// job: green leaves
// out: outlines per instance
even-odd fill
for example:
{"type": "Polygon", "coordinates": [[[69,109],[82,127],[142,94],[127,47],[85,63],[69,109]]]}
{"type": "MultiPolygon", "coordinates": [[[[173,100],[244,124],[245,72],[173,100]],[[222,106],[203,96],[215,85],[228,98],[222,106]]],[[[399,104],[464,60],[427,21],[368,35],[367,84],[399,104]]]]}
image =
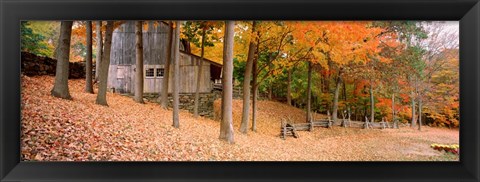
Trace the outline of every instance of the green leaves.
{"type": "Polygon", "coordinates": [[[36,33],[28,26],[31,24],[27,21],[22,21],[20,30],[21,32],[21,49],[22,51],[26,51],[34,54],[39,55],[51,57],[53,54],[53,50],[49,49],[48,45],[45,41],[45,37],[43,35],[36,33]]]}
{"type": "Polygon", "coordinates": [[[184,31],[180,32],[186,37],[188,41],[198,47],[201,47],[202,43],[203,30],[204,32],[205,30],[205,37],[204,46],[206,47],[210,47],[214,46],[213,42],[219,40],[219,38],[214,34],[212,34],[214,29],[220,27],[218,22],[198,21],[186,21],[182,27],[184,31]]]}

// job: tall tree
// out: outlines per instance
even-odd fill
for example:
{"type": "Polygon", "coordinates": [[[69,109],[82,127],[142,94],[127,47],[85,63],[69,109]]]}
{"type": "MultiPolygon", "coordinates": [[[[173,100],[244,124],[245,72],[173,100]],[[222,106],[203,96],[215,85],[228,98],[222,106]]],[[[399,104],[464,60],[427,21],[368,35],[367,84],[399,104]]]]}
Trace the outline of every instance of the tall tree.
{"type": "Polygon", "coordinates": [[[240,132],[245,133],[247,133],[248,127],[249,114],[250,98],[250,87],[251,77],[253,66],[254,57],[256,48],[256,43],[255,45],[256,40],[255,37],[256,21],[252,21],[252,33],[250,39],[247,61],[245,70],[244,74],[243,89],[243,104],[242,119],[240,128],[240,132]]]}
{"type": "Polygon", "coordinates": [[[107,106],[108,106],[106,98],[107,87],[108,75],[108,71],[110,63],[110,58],[112,41],[112,37],[114,26],[114,21],[107,21],[106,28],[105,38],[104,51],[102,55],[102,60],[100,65],[99,76],[99,86],[96,100],[96,104],[107,106]]]}
{"type": "MultiPolygon", "coordinates": [[[[424,39],[428,37],[425,31],[417,22],[411,21],[382,21],[380,22],[375,22],[374,26],[384,27],[384,32],[381,34],[386,33],[393,32],[397,34],[400,41],[406,45],[405,49],[402,52],[403,56],[399,59],[407,65],[403,68],[409,71],[404,71],[409,82],[411,87],[415,88],[417,84],[417,72],[422,68],[421,60],[421,56],[423,51],[420,46],[414,45],[424,39]]],[[[412,110],[411,124],[412,128],[415,124],[416,120],[415,106],[416,108],[416,95],[414,89],[410,89],[410,99],[412,110]]]]}
{"type": "Polygon", "coordinates": [[[312,64],[310,60],[308,63],[308,65],[307,88],[307,101],[306,122],[310,122],[311,120],[311,103],[312,93],[311,89],[312,75],[312,64]]]}
{"type": "Polygon", "coordinates": [[[193,43],[196,47],[200,47],[200,60],[197,66],[196,77],[196,88],[194,102],[194,118],[198,117],[199,113],[198,112],[200,96],[201,82],[205,77],[203,75],[203,65],[205,53],[205,47],[210,47],[214,46],[214,42],[217,38],[213,33],[214,28],[220,25],[220,23],[213,21],[186,21],[183,28],[182,35],[184,35],[189,43],[193,43]]]}
{"type": "Polygon", "coordinates": [[[194,104],[194,116],[195,118],[198,117],[199,113],[198,114],[199,103],[200,91],[201,83],[203,72],[204,53],[205,44],[206,32],[206,26],[205,26],[203,27],[202,28],[202,33],[201,54],[201,58],[199,63],[198,66],[197,78],[195,95],[194,104]]]}
{"type": "MultiPolygon", "coordinates": [[[[415,73],[412,73],[412,62],[417,62],[413,60],[418,60],[419,51],[415,47],[411,45],[412,40],[420,40],[426,38],[426,33],[415,21],[378,21],[373,23],[373,26],[384,28],[381,35],[390,35],[385,37],[389,37],[396,40],[397,46],[393,45],[385,46],[381,53],[390,55],[386,56],[392,58],[392,63],[388,64],[387,71],[384,71],[382,76],[390,87],[392,103],[392,119],[394,122],[394,127],[398,128],[397,114],[398,110],[395,106],[395,101],[396,95],[400,94],[400,82],[404,76],[410,84],[413,85],[413,78],[415,73]],[[398,42],[406,45],[404,46],[398,46],[398,42]]],[[[412,92],[410,100],[412,103],[412,108],[415,106],[415,98],[412,92]]],[[[414,117],[415,113],[413,108],[411,122],[415,122],[414,117]]]]}
{"type": "Polygon", "coordinates": [[[96,38],[97,44],[96,57],[96,61],[95,66],[96,64],[95,73],[95,79],[96,83],[98,81],[98,77],[100,70],[100,66],[102,58],[103,48],[103,44],[102,31],[101,29],[102,25],[102,21],[96,21],[96,38]]]}
{"type": "Polygon", "coordinates": [[[370,108],[371,110],[370,117],[370,121],[372,124],[375,120],[375,103],[374,99],[373,84],[371,80],[370,83],[369,90],[370,96],[370,100],[371,104],[370,108]]]}
{"type": "MultiPolygon", "coordinates": [[[[258,89],[259,85],[257,79],[258,81],[258,55],[257,57],[253,59],[252,72],[252,95],[252,121],[251,130],[255,132],[256,130],[256,117],[257,103],[258,89]]],[[[259,39],[257,39],[257,54],[259,51],[259,39]]]]}
{"type": "Polygon", "coordinates": [[[445,23],[437,22],[432,22],[428,23],[423,23],[422,26],[427,33],[428,31],[428,37],[420,41],[420,45],[426,50],[423,52],[422,61],[425,62],[423,69],[419,70],[417,89],[418,111],[418,129],[421,130],[423,109],[426,103],[428,107],[428,102],[427,95],[430,95],[433,85],[431,81],[432,75],[440,71],[443,66],[447,63],[446,59],[441,59],[443,54],[447,50],[451,50],[458,49],[458,34],[457,30],[452,30],[445,27],[445,23]]]}
{"type": "Polygon", "coordinates": [[[135,87],[134,100],[138,103],[144,103],[143,98],[144,77],[143,70],[144,70],[143,57],[143,35],[142,37],[143,31],[142,29],[143,25],[143,21],[136,21],[135,23],[136,43],[136,58],[135,87]]]}
{"type": "Polygon", "coordinates": [[[222,117],[222,121],[220,129],[220,139],[226,141],[230,143],[234,143],[233,129],[232,112],[232,106],[233,84],[233,55],[234,35],[235,21],[226,21],[225,28],[224,45],[223,74],[224,79],[223,80],[223,96],[222,103],[223,110],[222,117]]]}
{"type": "Polygon", "coordinates": [[[371,22],[293,22],[289,24],[297,30],[292,33],[296,45],[306,48],[305,50],[310,49],[314,59],[311,60],[320,65],[330,72],[337,72],[336,85],[333,101],[333,113],[332,118],[335,122],[338,116],[337,112],[338,108],[338,100],[340,93],[340,88],[342,85],[342,71],[350,62],[357,62],[364,63],[369,61],[368,56],[377,52],[378,41],[375,36],[376,36],[381,32],[381,28],[375,28],[370,26],[371,22]]]}
{"type": "Polygon", "coordinates": [[[342,81],[341,82],[343,70],[341,68],[338,73],[337,80],[336,79],[336,84],[335,88],[333,102],[332,115],[332,119],[335,123],[337,121],[338,113],[338,106],[339,94],[342,81]]]}
{"type": "Polygon", "coordinates": [[[422,131],[421,130],[422,122],[422,107],[423,107],[422,103],[422,99],[420,96],[418,99],[418,111],[419,109],[418,118],[418,125],[419,123],[418,130],[422,131]]]}
{"type": "Polygon", "coordinates": [[[168,104],[168,91],[170,72],[170,67],[172,60],[172,48],[174,43],[173,39],[174,35],[173,21],[169,21],[169,31],[168,35],[167,52],[165,60],[165,66],[164,70],[165,70],[164,76],[162,84],[161,101],[161,107],[165,109],[167,108],[168,104]]]}
{"type": "Polygon", "coordinates": [[[88,93],[94,93],[93,89],[92,78],[92,23],[91,21],[87,21],[86,28],[86,45],[87,49],[86,62],[86,86],[85,91],[88,93]]]}
{"type": "Polygon", "coordinates": [[[68,82],[69,70],[69,57],[70,49],[71,33],[72,29],[73,21],[62,21],[61,23],[59,43],[59,51],[57,57],[57,61],[55,79],[54,87],[51,91],[52,96],[61,98],[66,99],[71,99],[71,96],[69,92],[68,82]]]}
{"type": "Polygon", "coordinates": [[[180,31],[181,21],[176,21],[175,26],[175,33],[173,49],[174,49],[173,62],[174,69],[173,70],[173,94],[172,92],[173,98],[173,125],[175,128],[179,128],[179,82],[180,80],[179,75],[180,77],[179,70],[179,64],[180,64],[179,60],[180,54],[179,50],[180,44],[180,31]]]}
{"type": "Polygon", "coordinates": [[[252,131],[256,131],[256,119],[257,101],[258,91],[261,84],[266,80],[273,75],[274,72],[282,71],[282,66],[278,66],[273,62],[278,62],[280,56],[287,42],[286,40],[291,31],[288,26],[284,26],[284,22],[262,22],[261,24],[257,22],[256,29],[256,55],[254,58],[252,69],[252,127],[252,131]]]}
{"type": "Polygon", "coordinates": [[[292,90],[291,86],[292,80],[292,76],[293,68],[286,68],[288,69],[287,72],[287,97],[286,95],[287,100],[287,104],[291,106],[292,105],[292,101],[291,90],[292,90]]]}
{"type": "MultiPolygon", "coordinates": [[[[416,93],[414,89],[412,89],[411,94],[411,104],[412,106],[411,111],[412,109],[411,125],[409,126],[414,127],[416,123],[416,118],[417,120],[416,115],[416,93]]],[[[416,87],[415,85],[414,88],[416,87]]],[[[415,82],[414,80],[413,82],[415,82]]]]}

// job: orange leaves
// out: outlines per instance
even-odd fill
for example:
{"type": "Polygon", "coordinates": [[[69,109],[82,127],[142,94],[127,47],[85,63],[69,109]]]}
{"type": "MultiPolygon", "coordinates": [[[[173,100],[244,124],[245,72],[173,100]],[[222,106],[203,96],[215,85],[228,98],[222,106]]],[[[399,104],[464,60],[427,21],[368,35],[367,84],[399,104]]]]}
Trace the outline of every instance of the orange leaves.
{"type": "Polygon", "coordinates": [[[355,88],[353,92],[354,95],[357,96],[363,96],[363,97],[367,96],[367,93],[364,93],[365,89],[369,84],[368,80],[360,80],[355,83],[355,88]]]}
{"type": "Polygon", "coordinates": [[[324,66],[327,66],[321,61],[328,59],[340,65],[346,64],[350,62],[365,62],[369,61],[369,56],[376,55],[381,50],[379,49],[380,41],[377,36],[383,31],[383,29],[369,26],[371,22],[361,21],[349,22],[337,21],[333,22],[327,21],[319,21],[315,22],[289,22],[286,24],[290,26],[295,30],[291,33],[295,40],[294,46],[312,47],[312,52],[315,57],[315,61],[320,63],[324,66]]]}
{"type": "Polygon", "coordinates": [[[392,100],[389,98],[378,98],[377,97],[378,101],[375,105],[377,107],[387,107],[385,108],[391,107],[392,103],[392,100]]]}

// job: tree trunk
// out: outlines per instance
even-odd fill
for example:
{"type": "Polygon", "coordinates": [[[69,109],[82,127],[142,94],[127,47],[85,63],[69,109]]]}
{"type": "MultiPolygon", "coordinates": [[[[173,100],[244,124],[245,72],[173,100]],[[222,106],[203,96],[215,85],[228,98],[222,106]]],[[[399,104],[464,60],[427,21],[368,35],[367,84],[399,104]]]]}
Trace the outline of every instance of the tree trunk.
{"type": "Polygon", "coordinates": [[[93,89],[92,76],[92,23],[91,21],[87,21],[86,28],[86,49],[87,47],[86,56],[86,86],[85,91],[88,93],[94,93],[93,89]]]}
{"type": "Polygon", "coordinates": [[[144,68],[143,59],[143,35],[142,37],[143,31],[143,22],[141,21],[136,21],[135,24],[136,44],[136,58],[135,79],[135,86],[134,101],[138,103],[144,103],[143,98],[143,91],[144,83],[143,72],[144,68]]]}
{"type": "Polygon", "coordinates": [[[343,82],[343,100],[346,101],[347,101],[347,95],[346,88],[346,84],[344,80],[343,82]]]}
{"type": "Polygon", "coordinates": [[[95,73],[95,79],[96,83],[98,81],[98,77],[100,70],[100,66],[102,58],[103,50],[103,44],[102,33],[101,29],[102,23],[101,21],[96,21],[96,34],[97,44],[96,57],[96,61],[95,66],[96,64],[95,73]]]}
{"type": "MultiPolygon", "coordinates": [[[[240,128],[240,132],[245,133],[247,133],[248,128],[250,99],[250,87],[251,77],[253,66],[255,50],[255,40],[251,38],[249,45],[247,61],[245,70],[244,74],[243,89],[243,102],[242,119],[240,128]]],[[[252,27],[252,34],[255,33],[256,26],[256,22],[254,21],[253,20],[252,27]]]]}
{"type": "Polygon", "coordinates": [[[260,39],[257,39],[256,50],[257,55],[258,56],[254,57],[252,68],[252,111],[252,125],[251,130],[255,132],[256,132],[256,119],[257,103],[258,91],[258,87],[259,85],[257,84],[258,76],[257,68],[258,66],[258,59],[259,51],[260,39]]]}
{"type": "Polygon", "coordinates": [[[72,99],[70,94],[68,85],[69,67],[69,57],[70,49],[71,33],[72,29],[73,21],[61,21],[61,25],[58,48],[59,48],[57,55],[57,61],[55,79],[54,87],[51,91],[52,96],[61,98],[66,99],[72,99]]]}
{"type": "Polygon", "coordinates": [[[307,123],[310,122],[311,118],[311,86],[312,68],[312,64],[309,60],[308,62],[308,70],[307,87],[307,102],[306,121],[307,123]]]}
{"type": "Polygon", "coordinates": [[[291,95],[291,90],[292,74],[292,69],[290,69],[292,68],[288,69],[287,82],[287,104],[291,106],[292,105],[291,100],[292,100],[291,95]]]}
{"type": "Polygon", "coordinates": [[[342,81],[341,80],[341,71],[339,71],[338,77],[336,83],[336,84],[333,101],[333,107],[332,118],[333,122],[335,122],[337,121],[338,105],[339,93],[342,81]]]}
{"type": "MultiPolygon", "coordinates": [[[[325,80],[324,81],[326,93],[330,93],[331,92],[330,87],[330,81],[332,77],[331,72],[329,69],[326,73],[325,77],[324,75],[325,80]]],[[[327,61],[327,63],[329,68],[333,68],[333,60],[332,62],[329,58],[327,61]]]]}
{"type": "Polygon", "coordinates": [[[200,62],[198,66],[198,70],[197,79],[195,96],[194,107],[194,117],[197,118],[198,116],[198,112],[200,92],[200,88],[201,84],[200,84],[203,72],[203,67],[204,51],[206,31],[206,27],[203,27],[202,35],[201,50],[201,57],[200,62]]]}
{"type": "Polygon", "coordinates": [[[421,131],[422,121],[422,98],[419,98],[418,108],[419,112],[418,110],[418,117],[419,115],[418,120],[418,130],[421,131]]]}
{"type": "Polygon", "coordinates": [[[235,21],[226,21],[225,30],[225,36],[224,34],[225,40],[224,44],[223,65],[224,72],[223,93],[224,97],[223,104],[222,122],[221,125],[222,125],[220,133],[220,139],[225,140],[230,143],[234,143],[233,129],[232,116],[232,107],[233,85],[233,57],[234,35],[234,31],[235,21]]]}
{"type": "Polygon", "coordinates": [[[392,96],[392,116],[393,126],[394,128],[398,128],[398,123],[395,117],[396,117],[395,112],[395,93],[393,93],[392,96]]]}
{"type": "Polygon", "coordinates": [[[416,112],[415,105],[416,107],[415,99],[413,95],[413,91],[412,93],[411,102],[412,108],[412,112],[411,123],[411,127],[414,127],[415,125],[416,120],[415,116],[416,114],[415,110],[416,112]]]}
{"type": "MultiPolygon", "coordinates": [[[[410,127],[414,127],[416,122],[416,105],[415,96],[415,92],[413,89],[411,92],[411,98],[412,112],[411,123],[410,127]]],[[[414,81],[413,82],[411,77],[410,76],[409,81],[414,83],[415,90],[417,88],[416,81],[416,77],[414,81]]]]}
{"type": "Polygon", "coordinates": [[[374,113],[375,105],[374,101],[373,88],[373,84],[374,83],[370,82],[370,97],[371,107],[370,122],[373,123],[374,121],[374,116],[375,118],[374,113]]]}
{"type": "MultiPolygon", "coordinates": [[[[224,90],[223,92],[223,84],[225,81],[225,77],[222,75],[225,75],[225,71],[222,65],[221,74],[221,80],[222,86],[221,103],[221,116],[220,120],[223,121],[224,106],[225,94],[223,94],[224,90]]],[[[222,129],[223,125],[219,126],[221,127],[221,134],[222,136],[222,131],[225,132],[226,130],[227,129],[222,129]]],[[[226,51],[224,50],[223,50],[224,53],[226,51]]],[[[225,49],[225,47],[223,48],[225,49]]]]}
{"type": "Polygon", "coordinates": [[[256,132],[256,116],[258,96],[258,84],[256,84],[257,79],[255,77],[253,78],[255,81],[252,90],[252,122],[251,130],[255,132],[256,132]]]}
{"type": "Polygon", "coordinates": [[[102,60],[100,65],[99,76],[99,86],[96,100],[96,104],[107,106],[108,106],[106,98],[107,86],[108,77],[108,73],[110,61],[111,48],[112,40],[113,29],[114,25],[114,21],[107,21],[105,38],[104,51],[102,55],[102,60]]]}
{"type": "Polygon", "coordinates": [[[174,51],[173,58],[174,56],[173,63],[174,68],[173,73],[173,94],[172,92],[173,98],[173,125],[175,128],[179,128],[179,82],[180,80],[179,75],[179,60],[180,54],[179,50],[180,42],[180,31],[181,21],[176,21],[175,35],[174,40],[174,45],[173,47],[174,51]]]}
{"type": "Polygon", "coordinates": [[[60,50],[59,50],[61,42],[60,35],[57,41],[56,39],[57,42],[53,53],[53,57],[58,60],[58,56],[60,55],[58,55],[60,50]]]}
{"type": "Polygon", "coordinates": [[[169,27],[167,51],[167,55],[165,60],[164,75],[162,84],[161,101],[161,107],[165,109],[168,107],[168,91],[170,72],[170,67],[172,60],[172,44],[174,44],[173,39],[174,35],[173,34],[173,23],[171,20],[169,23],[169,27]]]}

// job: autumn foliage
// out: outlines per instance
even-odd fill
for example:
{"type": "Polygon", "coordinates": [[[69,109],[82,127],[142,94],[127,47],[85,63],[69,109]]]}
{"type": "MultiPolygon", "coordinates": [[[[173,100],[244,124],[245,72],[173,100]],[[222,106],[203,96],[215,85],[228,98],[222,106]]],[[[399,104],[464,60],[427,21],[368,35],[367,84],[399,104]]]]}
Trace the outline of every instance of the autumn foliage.
{"type": "MultiPolygon", "coordinates": [[[[179,81],[163,82],[173,87],[173,112],[154,103],[136,104],[128,96],[107,92],[104,107],[95,104],[95,95],[82,92],[85,81],[64,79],[61,85],[71,89],[72,101],[51,97],[48,93],[53,84],[53,78],[48,76],[36,77],[22,76],[22,159],[32,161],[52,160],[56,161],[67,160],[83,161],[96,160],[140,160],[144,161],[193,160],[385,160],[458,160],[458,156],[443,156],[427,147],[432,143],[458,143],[458,128],[460,121],[458,22],[452,26],[447,22],[393,21],[230,21],[176,21],[172,26],[170,49],[158,55],[173,65],[173,80],[179,80],[180,58],[180,49],[222,64],[222,99],[212,103],[217,118],[197,118],[185,111],[179,111],[179,81]],[[386,121],[395,125],[397,130],[368,131],[357,128],[322,128],[308,134],[302,133],[301,148],[296,142],[278,140],[280,121],[287,120],[292,123],[306,123],[330,115],[336,127],[347,112],[354,123],[386,121]],[[252,94],[251,103],[235,100],[233,92],[242,88],[252,94]],[[228,144],[220,141],[228,128],[228,144]],[[414,154],[416,150],[427,151],[425,155],[414,154]],[[238,132],[243,113],[242,132],[238,132]],[[221,129],[217,121],[224,119],[221,129]],[[250,128],[252,132],[246,132],[247,123],[250,128]],[[172,117],[176,127],[171,127],[172,117]]],[[[21,24],[22,50],[54,58],[69,52],[69,57],[61,60],[83,63],[86,59],[86,22],[74,21],[69,31],[56,31],[60,24],[56,22],[27,21],[21,24]],[[58,49],[61,36],[70,36],[71,29],[70,47],[64,44],[63,51],[58,49]]],[[[113,31],[126,21],[109,21],[108,28],[103,24],[99,31],[93,31],[93,58],[103,58],[100,80],[103,100],[109,71],[111,47],[113,31]],[[98,32],[104,33],[105,40],[97,40],[98,32]],[[99,41],[106,43],[97,47],[99,41]]],[[[144,34],[151,27],[167,23],[163,21],[145,21],[137,27],[142,27],[144,34]]],[[[144,50],[145,46],[138,45],[137,55],[159,50],[144,50]]],[[[143,82],[142,72],[137,72],[138,83],[143,82]]],[[[163,102],[167,103],[168,89],[165,89],[163,102]]],[[[212,78],[212,88],[220,80],[212,78]]],[[[62,70],[57,69],[57,78],[63,78],[60,74],[62,70]]],[[[199,90],[195,102],[198,110],[199,90]]],[[[143,40],[142,33],[138,32],[138,40],[143,40]]],[[[143,97],[139,96],[136,100],[141,103],[143,97]]],[[[91,29],[96,30],[95,23],[91,29]]]]}

